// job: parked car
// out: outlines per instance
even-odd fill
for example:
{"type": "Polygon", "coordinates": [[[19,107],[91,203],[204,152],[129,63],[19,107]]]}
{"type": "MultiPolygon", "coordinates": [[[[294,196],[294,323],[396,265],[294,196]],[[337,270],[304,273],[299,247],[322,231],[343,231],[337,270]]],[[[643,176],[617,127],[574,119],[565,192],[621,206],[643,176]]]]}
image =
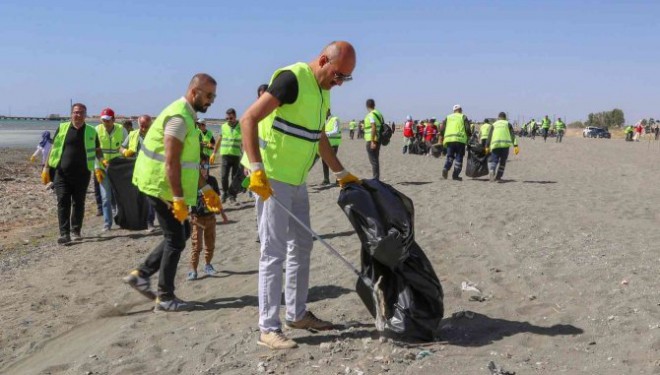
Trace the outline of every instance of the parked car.
{"type": "Polygon", "coordinates": [[[598,138],[605,138],[609,139],[611,138],[611,134],[610,133],[607,129],[601,128],[597,135],[598,138]]]}
{"type": "Polygon", "coordinates": [[[611,138],[611,136],[610,132],[606,129],[598,127],[594,127],[588,126],[590,127],[586,127],[583,131],[583,137],[596,138],[607,138],[607,139],[611,138]]]}
{"type": "Polygon", "coordinates": [[[590,126],[583,128],[583,137],[595,138],[597,136],[595,136],[598,131],[601,128],[590,126]]]}

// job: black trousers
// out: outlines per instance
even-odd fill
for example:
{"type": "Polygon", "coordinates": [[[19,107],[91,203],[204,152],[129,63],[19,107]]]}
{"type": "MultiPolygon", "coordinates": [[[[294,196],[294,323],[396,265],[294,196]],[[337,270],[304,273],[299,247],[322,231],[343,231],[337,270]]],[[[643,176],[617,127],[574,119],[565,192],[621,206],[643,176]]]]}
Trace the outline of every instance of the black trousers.
{"type": "Polygon", "coordinates": [[[80,233],[84,217],[86,192],[89,184],[91,173],[87,170],[80,174],[74,177],[63,175],[59,170],[55,172],[54,187],[57,197],[58,217],[60,236],[70,235],[71,231],[80,233]]]}
{"type": "Polygon", "coordinates": [[[368,156],[372,169],[373,179],[380,180],[380,175],[379,154],[381,144],[378,142],[376,148],[372,150],[371,147],[371,141],[366,142],[366,148],[368,156]]]}
{"type": "Polygon", "coordinates": [[[222,155],[221,174],[221,183],[224,197],[225,196],[229,195],[235,198],[237,193],[238,192],[232,191],[230,193],[229,187],[230,183],[240,174],[242,173],[242,168],[240,164],[240,156],[228,155],[222,155]],[[229,180],[231,176],[231,181],[229,180]]]}
{"type": "MultiPolygon", "coordinates": [[[[329,181],[329,168],[325,162],[325,161],[322,160],[322,164],[323,170],[324,181],[329,181]]],[[[335,155],[337,155],[338,149],[339,146],[331,146],[333,150],[335,155]]]]}
{"type": "Polygon", "coordinates": [[[191,230],[189,220],[186,220],[183,224],[176,219],[167,204],[160,199],[149,196],[146,196],[154,209],[163,233],[164,238],[147,257],[144,262],[139,268],[140,273],[142,277],[149,277],[159,271],[158,290],[158,296],[163,300],[170,300],[174,298],[174,281],[181,253],[184,249],[188,238],[190,238],[191,230]]]}

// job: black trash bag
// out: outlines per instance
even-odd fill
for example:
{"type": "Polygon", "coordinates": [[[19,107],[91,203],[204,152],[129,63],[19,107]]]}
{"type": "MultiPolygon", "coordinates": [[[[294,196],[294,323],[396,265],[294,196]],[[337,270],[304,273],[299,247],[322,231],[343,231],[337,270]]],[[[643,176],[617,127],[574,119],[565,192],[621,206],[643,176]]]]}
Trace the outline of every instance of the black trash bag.
{"type": "Polygon", "coordinates": [[[143,230],[147,229],[148,204],[150,204],[144,194],[140,192],[132,182],[133,171],[135,164],[135,158],[116,158],[111,160],[107,170],[107,177],[111,181],[112,193],[117,205],[117,212],[114,218],[114,222],[121,228],[131,230],[143,230]]]}
{"type": "Polygon", "coordinates": [[[485,153],[484,147],[480,143],[471,141],[467,146],[468,152],[466,171],[466,176],[473,178],[481,177],[489,174],[488,165],[488,157],[485,153]]]}
{"type": "MultiPolygon", "coordinates": [[[[361,251],[361,272],[375,284],[382,275],[380,287],[385,297],[386,317],[385,335],[404,341],[432,341],[437,333],[444,313],[442,288],[430,262],[421,249],[414,240],[414,208],[412,200],[389,185],[375,180],[363,180],[362,185],[352,184],[341,190],[338,203],[355,229],[362,244],[361,251]]],[[[369,294],[359,279],[357,287],[358,293],[369,294]]],[[[375,317],[375,307],[367,304],[370,313],[375,317]]]]}
{"type": "Polygon", "coordinates": [[[443,148],[442,144],[435,144],[431,146],[431,152],[432,156],[436,158],[440,158],[442,154],[443,148]]]}

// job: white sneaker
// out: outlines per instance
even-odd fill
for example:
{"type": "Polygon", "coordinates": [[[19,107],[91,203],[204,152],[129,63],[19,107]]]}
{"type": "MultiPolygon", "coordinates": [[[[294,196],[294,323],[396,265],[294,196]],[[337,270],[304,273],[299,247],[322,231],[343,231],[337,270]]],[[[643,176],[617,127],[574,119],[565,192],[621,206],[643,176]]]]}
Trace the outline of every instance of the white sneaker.
{"type": "Polygon", "coordinates": [[[277,350],[278,349],[289,349],[297,347],[297,343],[291,339],[287,338],[281,330],[277,330],[266,333],[261,332],[259,340],[257,342],[258,346],[259,345],[265,346],[271,349],[277,350]]]}

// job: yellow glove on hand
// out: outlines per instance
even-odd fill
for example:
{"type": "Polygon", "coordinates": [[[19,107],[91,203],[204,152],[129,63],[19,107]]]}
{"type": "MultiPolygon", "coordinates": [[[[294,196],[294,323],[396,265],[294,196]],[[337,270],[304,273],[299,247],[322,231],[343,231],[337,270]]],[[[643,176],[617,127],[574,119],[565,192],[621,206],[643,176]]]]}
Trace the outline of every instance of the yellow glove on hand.
{"type": "Polygon", "coordinates": [[[135,152],[129,149],[125,149],[123,152],[123,156],[127,158],[131,157],[135,155],[135,152]]]}
{"type": "Polygon", "coordinates": [[[261,197],[264,201],[270,198],[273,193],[273,191],[269,181],[263,169],[255,169],[253,166],[250,176],[250,182],[248,188],[255,193],[261,197]]]}
{"type": "Polygon", "coordinates": [[[215,153],[214,153],[210,156],[209,160],[210,164],[214,164],[215,162],[215,153]]]}
{"type": "Polygon", "coordinates": [[[182,223],[188,218],[189,211],[187,206],[184,200],[184,198],[180,197],[174,197],[173,199],[172,212],[175,218],[182,223]]]}
{"type": "Polygon", "coordinates": [[[102,159],[102,163],[105,168],[108,168],[109,162],[109,161],[104,159],[103,161],[102,159]]]}
{"type": "Polygon", "coordinates": [[[36,158],[33,154],[30,158],[30,162],[34,163],[36,160],[36,158]]]}
{"type": "Polygon", "coordinates": [[[514,155],[518,155],[519,151],[519,147],[518,146],[514,146],[514,155]]]}
{"type": "Polygon", "coordinates": [[[221,203],[220,198],[217,193],[213,190],[211,186],[207,184],[203,186],[200,190],[202,193],[205,204],[209,211],[216,213],[219,213],[223,208],[221,203]]]}
{"type": "Polygon", "coordinates": [[[484,152],[487,156],[490,152],[490,151],[489,147],[485,147],[484,150],[484,152]]]}
{"type": "Polygon", "coordinates": [[[41,180],[44,185],[46,185],[51,182],[50,177],[49,168],[47,167],[43,169],[41,175],[41,180]]]}
{"type": "Polygon", "coordinates": [[[105,172],[101,169],[97,168],[96,170],[95,168],[95,173],[96,179],[99,184],[102,184],[104,179],[105,179],[105,172]]]}
{"type": "Polygon", "coordinates": [[[345,170],[342,170],[342,171],[334,173],[335,176],[338,180],[338,182],[341,188],[345,187],[348,184],[354,183],[361,184],[361,180],[357,177],[345,170]]]}

